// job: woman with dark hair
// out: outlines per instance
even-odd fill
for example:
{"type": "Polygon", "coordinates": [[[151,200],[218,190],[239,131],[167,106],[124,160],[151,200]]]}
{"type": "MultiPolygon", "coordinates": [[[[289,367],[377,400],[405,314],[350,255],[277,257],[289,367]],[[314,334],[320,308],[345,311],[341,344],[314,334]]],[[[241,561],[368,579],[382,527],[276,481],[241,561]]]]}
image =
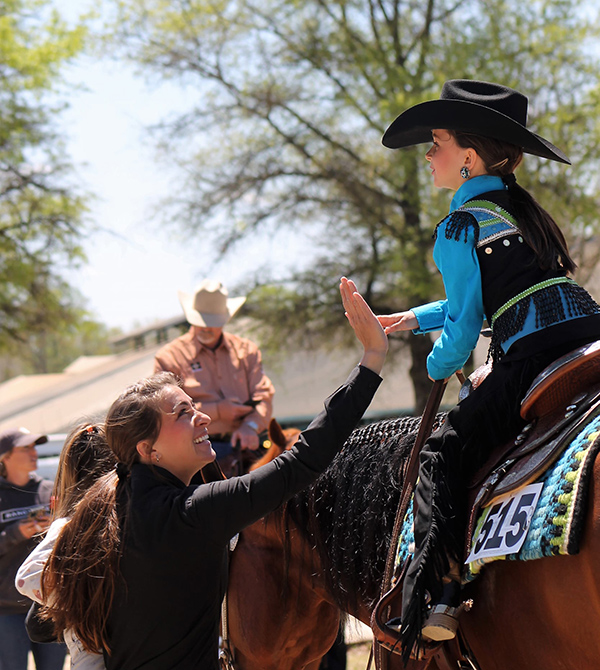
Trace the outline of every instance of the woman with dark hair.
{"type": "MultiPolygon", "coordinates": [[[[28,618],[28,632],[31,637],[40,636],[40,642],[47,634],[48,625],[41,624],[38,616],[42,602],[41,585],[41,578],[44,567],[62,529],[69,521],[78,503],[87,491],[97,479],[115,467],[116,460],[107,443],[103,425],[83,423],[70,432],[61,451],[53,492],[54,508],[54,519],[43,540],[26,559],[17,572],[15,584],[18,591],[35,602],[28,618]]],[[[70,628],[61,633],[69,650],[72,670],[103,670],[105,666],[103,656],[86,652],[70,628]]]]}
{"type": "Polygon", "coordinates": [[[210,418],[197,410],[172,373],[160,373],[128,388],[111,406],[105,424],[108,443],[118,460],[117,472],[100,478],[81,501],[59,537],[43,573],[43,597],[58,630],[71,628],[88,651],[104,653],[107,669],[190,670],[217,670],[220,605],[227,586],[227,551],[229,540],[239,531],[266,514],[313,481],[325,469],[366,410],[380,381],[379,374],[387,351],[387,339],[381,326],[352,283],[343,277],[341,284],[342,299],[348,319],[364,349],[362,360],[345,383],[325,401],[325,409],[302,434],[294,447],[263,467],[241,477],[194,486],[189,484],[194,474],[216,458],[207,435],[210,418]]]}
{"type": "Polygon", "coordinates": [[[520,417],[520,403],[535,377],[556,358],[600,338],[600,306],[569,275],[576,270],[564,237],[554,220],[516,180],[515,172],[525,152],[569,165],[564,152],[526,128],[528,99],[516,91],[494,83],[454,79],[444,84],[440,99],[419,104],[401,114],[386,131],[382,143],[389,148],[402,148],[425,142],[433,142],[425,157],[430,165],[435,186],[455,191],[449,213],[435,229],[434,260],[442,276],[447,299],[378,318],[388,333],[411,329],[417,334],[441,330],[426,363],[431,380],[447,379],[464,365],[476,344],[485,318],[493,331],[489,354],[493,370],[481,385],[450,412],[444,425],[432,435],[422,451],[416,492],[415,549],[404,583],[402,615],[402,642],[405,659],[423,638],[436,641],[453,638],[457,626],[453,616],[460,592],[457,584],[463,553],[467,478],[485,462],[492,448],[515,436],[526,423],[520,417]]]}
{"type": "Polygon", "coordinates": [[[0,435],[0,669],[5,670],[27,670],[29,652],[32,652],[37,670],[59,670],[63,667],[66,649],[62,644],[39,644],[30,641],[24,624],[32,601],[16,592],[14,581],[17,569],[40,540],[40,534],[50,526],[50,502],[52,482],[37,476],[34,472],[37,467],[37,445],[47,442],[47,435],[33,434],[24,428],[4,430],[0,435]]]}

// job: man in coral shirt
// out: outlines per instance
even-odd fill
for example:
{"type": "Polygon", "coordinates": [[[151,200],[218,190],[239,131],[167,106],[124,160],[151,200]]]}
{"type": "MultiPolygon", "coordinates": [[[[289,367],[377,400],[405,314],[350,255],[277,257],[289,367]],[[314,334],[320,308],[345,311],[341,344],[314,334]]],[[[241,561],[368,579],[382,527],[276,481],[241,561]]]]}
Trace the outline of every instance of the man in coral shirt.
{"type": "Polygon", "coordinates": [[[258,435],[266,429],[272,413],[273,385],[263,370],[260,350],[253,342],[224,331],[223,327],[245,302],[245,297],[229,298],[227,290],[218,281],[204,280],[191,296],[179,291],[179,299],[190,327],[189,331],[161,348],[155,356],[155,371],[171,371],[183,380],[183,388],[201,410],[210,416],[212,420],[208,430],[219,461],[227,456],[235,445],[240,445],[242,449],[256,450],[259,446],[258,435]]]}

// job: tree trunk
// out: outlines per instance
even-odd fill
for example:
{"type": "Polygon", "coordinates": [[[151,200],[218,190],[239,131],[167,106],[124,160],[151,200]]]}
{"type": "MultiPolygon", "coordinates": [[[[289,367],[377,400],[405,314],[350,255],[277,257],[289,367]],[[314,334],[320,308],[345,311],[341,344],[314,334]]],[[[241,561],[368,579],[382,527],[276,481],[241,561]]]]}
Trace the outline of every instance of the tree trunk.
{"type": "Polygon", "coordinates": [[[431,350],[432,345],[431,338],[427,335],[415,335],[410,338],[410,347],[412,362],[410,370],[410,375],[413,385],[415,396],[415,415],[421,415],[425,407],[433,383],[428,378],[426,366],[426,360],[427,356],[431,350]]]}
{"type": "MultiPolygon", "coordinates": [[[[421,228],[421,215],[422,203],[419,191],[418,182],[414,177],[417,173],[421,155],[415,150],[405,152],[403,157],[405,172],[408,176],[403,189],[403,210],[406,228],[410,230],[411,252],[405,265],[405,271],[411,291],[406,297],[409,305],[419,305],[430,300],[432,277],[429,267],[429,261],[431,254],[431,231],[421,228]]],[[[426,369],[426,359],[432,345],[430,336],[417,335],[410,337],[411,365],[410,371],[415,397],[415,414],[422,414],[431,388],[426,369]]]]}

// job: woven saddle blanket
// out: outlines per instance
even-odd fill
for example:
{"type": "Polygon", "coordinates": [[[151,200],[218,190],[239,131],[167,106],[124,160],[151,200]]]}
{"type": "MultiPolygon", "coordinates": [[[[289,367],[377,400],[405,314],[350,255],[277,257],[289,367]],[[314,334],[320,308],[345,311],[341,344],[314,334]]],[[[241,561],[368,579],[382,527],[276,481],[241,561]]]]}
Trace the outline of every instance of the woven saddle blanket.
{"type": "MultiPolygon", "coordinates": [[[[483,509],[478,520],[463,575],[463,581],[468,582],[476,578],[486,563],[498,560],[530,560],[557,555],[572,555],[578,553],[586,514],[589,485],[596,456],[600,448],[600,416],[597,416],[574,437],[554,464],[540,476],[536,482],[507,495],[505,500],[500,500],[483,509]]],[[[413,513],[411,504],[403,523],[396,553],[396,575],[414,550],[413,513]]]]}

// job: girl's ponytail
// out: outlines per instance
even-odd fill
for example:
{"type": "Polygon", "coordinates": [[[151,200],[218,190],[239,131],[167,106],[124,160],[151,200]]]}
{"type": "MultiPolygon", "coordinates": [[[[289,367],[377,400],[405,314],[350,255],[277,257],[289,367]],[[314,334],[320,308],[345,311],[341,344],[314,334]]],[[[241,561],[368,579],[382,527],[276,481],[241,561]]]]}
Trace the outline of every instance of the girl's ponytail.
{"type": "Polygon", "coordinates": [[[513,182],[507,184],[509,196],[515,216],[526,241],[535,253],[541,270],[552,270],[563,269],[568,273],[573,274],[577,267],[570,255],[565,237],[552,217],[535,199],[531,194],[517,183],[515,178],[513,182]]]}
{"type": "Polygon", "coordinates": [[[568,273],[573,273],[577,267],[570,255],[567,243],[562,232],[550,214],[534,199],[532,195],[518,184],[514,171],[521,162],[524,153],[520,147],[495,139],[458,131],[449,131],[455,138],[459,146],[466,148],[473,148],[482,159],[489,175],[501,177],[507,188],[510,201],[524,239],[533,250],[541,270],[563,270],[568,273]]]}
{"type": "Polygon", "coordinates": [[[41,619],[53,619],[56,634],[60,637],[65,629],[72,629],[86,651],[94,653],[110,652],[106,629],[106,623],[119,578],[119,561],[121,552],[116,500],[118,478],[114,470],[96,481],[83,500],[76,505],[72,518],[63,528],[47,561],[42,574],[42,599],[46,604],[41,611],[41,619]]]}

